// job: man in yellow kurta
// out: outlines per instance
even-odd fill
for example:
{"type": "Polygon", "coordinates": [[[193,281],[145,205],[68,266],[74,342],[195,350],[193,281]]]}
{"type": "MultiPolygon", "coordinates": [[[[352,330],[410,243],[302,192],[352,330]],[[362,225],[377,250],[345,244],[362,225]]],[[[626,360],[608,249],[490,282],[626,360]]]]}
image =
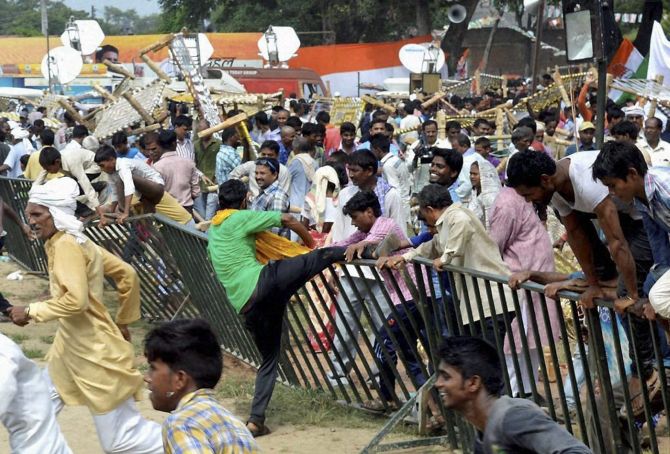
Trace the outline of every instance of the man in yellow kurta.
{"type": "Polygon", "coordinates": [[[143,387],[142,375],[134,368],[134,354],[127,325],[140,318],[139,282],[135,271],[126,263],[88,240],[83,233],[83,224],[73,216],[79,189],[74,179],[63,177],[32,188],[26,211],[29,223],[39,238],[45,241],[49,270],[51,299],[26,306],[16,306],[11,309],[10,315],[14,323],[23,326],[33,320],[38,323],[57,320],[59,325],[53,344],[47,355],[48,366],[46,376],[52,389],[52,402],[57,413],[66,405],[86,405],[92,413],[101,444],[106,453],[150,454],[163,452],[160,425],[142,418],[134,403],[143,387]],[[110,276],[116,283],[120,306],[115,323],[102,302],[104,276],[110,276]]]}

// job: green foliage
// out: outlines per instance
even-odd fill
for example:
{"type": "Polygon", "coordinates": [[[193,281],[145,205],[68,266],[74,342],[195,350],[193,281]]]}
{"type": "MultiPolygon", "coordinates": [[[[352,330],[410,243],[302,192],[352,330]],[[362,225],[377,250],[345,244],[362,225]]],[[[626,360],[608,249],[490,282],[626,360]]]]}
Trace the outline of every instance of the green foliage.
{"type": "Polygon", "coordinates": [[[159,29],[161,19],[159,14],[155,14],[146,16],[139,16],[134,9],[123,9],[107,6],[104,8],[103,19],[101,26],[106,35],[146,34],[157,33],[159,29]]]}
{"type": "Polygon", "coordinates": [[[272,1],[252,0],[224,0],[217,5],[212,14],[213,25],[217,31],[233,32],[238,31],[263,31],[271,24],[292,26],[299,32],[329,32],[319,35],[302,35],[301,40],[306,44],[328,42],[334,36],[336,43],[349,43],[391,40],[406,37],[412,29],[415,18],[415,2],[392,0],[381,2],[373,0],[346,0],[335,2],[327,2],[323,0],[305,0],[298,2],[294,0],[276,0],[272,1]]]}
{"type": "MultiPolygon", "coordinates": [[[[36,36],[41,35],[41,21],[40,4],[39,0],[0,0],[0,10],[4,11],[0,18],[0,35],[36,36]]],[[[89,14],[84,11],[71,9],[59,1],[47,1],[47,9],[49,21],[49,29],[51,34],[62,33],[69,18],[73,16],[77,19],[87,18],[89,14]]]]}
{"type": "MultiPolygon", "coordinates": [[[[0,9],[3,13],[0,17],[0,35],[41,36],[41,13],[39,0],[0,0],[0,9]]],[[[157,32],[159,24],[159,15],[139,17],[133,9],[128,10],[112,7],[105,7],[104,18],[97,18],[105,34],[153,33],[157,32]]],[[[47,0],[47,11],[49,23],[49,34],[54,35],[60,35],[64,29],[70,17],[77,19],[90,19],[89,12],[70,8],[61,1],[47,0]]]]}
{"type": "Polygon", "coordinates": [[[215,0],[158,0],[162,10],[161,25],[162,30],[175,32],[185,26],[192,30],[200,30],[202,25],[202,21],[210,16],[212,10],[217,3],[215,0]]]}
{"type": "Polygon", "coordinates": [[[44,355],[43,351],[39,349],[24,349],[24,353],[27,358],[32,359],[43,359],[44,355]]]}
{"type": "Polygon", "coordinates": [[[30,336],[23,334],[12,334],[9,336],[15,343],[20,344],[29,339],[30,339],[30,336]]]}

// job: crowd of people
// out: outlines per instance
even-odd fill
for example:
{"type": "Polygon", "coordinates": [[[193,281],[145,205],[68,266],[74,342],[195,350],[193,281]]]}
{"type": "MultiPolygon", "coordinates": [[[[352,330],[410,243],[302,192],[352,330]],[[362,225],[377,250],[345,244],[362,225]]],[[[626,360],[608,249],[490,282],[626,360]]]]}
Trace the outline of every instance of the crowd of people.
{"type": "MultiPolygon", "coordinates": [[[[45,128],[44,109],[21,113],[20,122],[0,120],[0,175],[34,180],[27,212],[29,227],[5,204],[2,212],[23,227],[25,234],[45,240],[53,299],[19,308],[3,300],[3,308],[15,324],[60,320],[46,373],[42,374],[14,348],[8,359],[34,376],[33,389],[43,388],[31,405],[40,407],[44,440],[69,452],[52,417],[64,405],[88,405],[106,452],[191,452],[188,447],[233,444],[242,452],[256,452],[253,438],[270,433],[264,419],[277,377],[284,315],[291,296],[310,279],[335,263],[374,258],[384,281],[358,272],[343,280],[335,302],[337,311],[328,378],[336,387],[348,384],[360,334],[355,327],[365,305],[381,300],[380,309],[367,311],[375,328],[379,396],[363,404],[370,411],[387,411],[396,401],[394,374],[386,371],[401,354],[415,383],[427,382],[412,344],[423,334],[407,319],[420,320],[411,288],[421,278],[405,264],[420,256],[433,262],[427,277],[430,302],[437,307],[439,333],[449,336],[446,319],[460,320],[477,338],[448,341],[442,352],[437,387],[445,407],[487,413],[482,406],[493,405],[494,435],[478,415],[472,421],[484,434],[478,443],[543,452],[537,444],[508,427],[535,421],[571,452],[589,452],[526,405],[501,397],[501,367],[507,369],[512,395],[525,398],[538,377],[541,348],[557,340],[559,317],[554,303],[539,311],[540,295],[519,297],[519,312],[506,303],[525,280],[546,284],[550,299],[559,288],[582,286],[581,305],[590,310],[598,298],[613,297],[624,324],[631,325],[628,356],[636,359],[627,384],[634,418],[644,417],[643,382],[653,409],[662,408],[662,388],[648,319],[670,318],[670,170],[670,144],[661,119],[650,116],[632,100],[625,106],[607,105],[605,145],[596,149],[593,81],[587,78],[574,107],[559,105],[516,119],[508,146],[496,149],[495,125],[483,117],[471,122],[439,121],[438,103],[426,110],[418,100],[402,99],[395,111],[367,109],[359,123],[332,124],[327,110],[307,114],[303,102],[295,100],[254,115],[243,128],[233,126],[203,138],[198,133],[214,125],[192,119],[186,106],[176,106],[170,127],[136,137],[129,128],[102,142],[65,112],[59,130],[45,128]],[[139,318],[139,286],[131,266],[86,239],[82,223],[99,218],[101,227],[126,221],[133,213],[159,213],[189,229],[206,231],[210,260],[232,306],[241,315],[262,357],[247,427],[217,404],[211,391],[221,376],[221,355],[209,327],[203,321],[168,323],[147,335],[145,351],[150,367],[147,379],[155,408],[174,412],[162,428],[142,418],[132,402],[142,378],[133,365],[127,325],[139,318]],[[456,280],[450,284],[444,268],[452,265],[510,278],[505,290],[491,294],[483,281],[456,280]],[[575,276],[557,274],[553,251],[568,243],[581,269],[575,276]],[[115,280],[121,304],[114,323],[101,301],[103,275],[115,280]],[[564,234],[552,240],[546,226],[551,219],[561,221],[564,234]],[[476,407],[454,402],[456,392],[468,394],[476,407]],[[501,335],[505,348],[497,353],[484,340],[494,342],[501,335]],[[457,374],[472,391],[449,384],[457,374]],[[487,304],[477,306],[474,295],[489,295],[487,304]],[[528,318],[535,317],[538,330],[529,330],[528,318]],[[522,344],[528,344],[528,354],[520,355],[522,344]],[[504,315],[513,319],[508,331],[504,315]]],[[[472,116],[504,102],[498,92],[487,92],[478,98],[449,98],[450,107],[472,116]]],[[[444,424],[435,401],[429,403],[437,429],[444,424]]],[[[12,444],[37,443],[6,422],[17,431],[12,444]]],[[[19,420],[24,409],[16,408],[3,421],[19,420]]],[[[662,335],[662,353],[670,360],[670,348],[662,335]]],[[[521,97],[523,87],[512,87],[511,97],[521,97]]],[[[240,111],[224,112],[229,119],[240,111]]]]}

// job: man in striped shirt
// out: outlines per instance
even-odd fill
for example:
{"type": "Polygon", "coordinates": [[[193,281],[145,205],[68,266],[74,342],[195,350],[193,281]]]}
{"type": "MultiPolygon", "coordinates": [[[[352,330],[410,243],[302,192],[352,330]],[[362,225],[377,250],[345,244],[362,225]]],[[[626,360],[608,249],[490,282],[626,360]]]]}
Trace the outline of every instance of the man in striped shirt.
{"type": "Polygon", "coordinates": [[[177,137],[177,146],[176,151],[178,156],[184,157],[189,159],[195,161],[195,151],[193,143],[188,135],[192,128],[192,120],[189,116],[183,115],[176,116],[174,123],[174,130],[177,137]]]}

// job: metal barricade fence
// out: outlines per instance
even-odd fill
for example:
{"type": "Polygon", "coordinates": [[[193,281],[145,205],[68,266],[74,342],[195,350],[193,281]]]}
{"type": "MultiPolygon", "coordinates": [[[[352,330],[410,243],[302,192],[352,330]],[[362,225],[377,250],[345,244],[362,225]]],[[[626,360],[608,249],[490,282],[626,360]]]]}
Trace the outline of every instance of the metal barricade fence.
{"type": "MultiPolygon", "coordinates": [[[[399,273],[379,272],[370,260],[327,268],[296,293],[288,307],[280,366],[280,379],[289,385],[322,390],[341,403],[380,412],[394,410],[408,401],[413,402],[415,393],[428,381],[439,363],[438,348],[443,337],[460,334],[483,336],[496,346],[502,362],[506,394],[526,397],[534,400],[597,453],[642,452],[642,446],[654,453],[660,452],[655,427],[663,410],[668,415],[669,403],[665,364],[670,357],[666,336],[656,322],[649,322],[629,313],[621,318],[609,303],[600,303],[598,309],[580,311],[575,293],[559,293],[560,299],[545,298],[543,286],[526,282],[519,291],[511,291],[506,278],[447,265],[444,273],[435,273],[429,260],[417,259],[399,273]],[[642,375],[640,397],[631,396],[628,383],[634,375],[642,375]]],[[[132,264],[142,279],[143,314],[155,319],[201,316],[209,320],[227,352],[256,367],[261,359],[242,320],[229,303],[207,256],[206,238],[160,216],[134,218],[122,226],[87,226],[87,236],[132,264]]],[[[444,418],[446,434],[437,441],[454,449],[471,450],[475,434],[471,426],[449,409],[444,409],[435,391],[427,391],[418,399],[437,416],[444,418]]],[[[385,428],[365,452],[390,448],[377,444],[390,426],[385,428]]],[[[3,199],[8,186],[0,180],[3,199]]],[[[27,256],[26,251],[14,251],[16,257],[27,256]]]]}
{"type": "MultiPolygon", "coordinates": [[[[124,225],[113,224],[103,229],[99,228],[97,223],[87,224],[85,233],[96,243],[131,264],[138,273],[141,287],[142,317],[148,320],[168,320],[180,317],[195,317],[198,311],[190,304],[189,294],[181,279],[179,270],[158,229],[158,225],[152,216],[133,217],[124,225]]],[[[7,232],[7,240],[4,245],[10,257],[29,270],[42,274],[48,274],[48,265],[43,243],[36,240],[29,240],[13,222],[6,219],[3,225],[7,232]]],[[[28,193],[33,183],[29,180],[0,177],[0,198],[6,203],[26,222],[25,210],[28,200],[28,193]]]]}
{"type": "Polygon", "coordinates": [[[113,223],[103,228],[99,227],[97,222],[87,224],[85,234],[94,242],[133,266],[137,273],[140,281],[141,307],[142,316],[145,320],[154,321],[171,320],[177,318],[191,318],[197,316],[198,312],[192,304],[189,291],[182,278],[182,273],[160,230],[161,223],[157,221],[150,214],[131,218],[122,225],[113,223]]]}
{"type": "MultiPolygon", "coordinates": [[[[668,410],[667,381],[659,379],[661,390],[654,404],[650,399],[650,390],[643,379],[639,407],[644,409],[637,418],[623,418],[622,413],[633,414],[628,386],[631,362],[643,370],[638,353],[629,358],[628,339],[633,343],[636,330],[652,329],[653,369],[659,377],[666,377],[663,356],[668,343],[656,322],[626,323],[633,315],[617,316],[612,306],[602,301],[597,309],[582,311],[577,304],[578,293],[562,292],[559,299],[545,298],[543,285],[524,283],[521,290],[512,291],[507,284],[507,278],[450,266],[445,273],[435,273],[429,260],[417,259],[402,273],[379,272],[369,260],[326,269],[296,293],[287,310],[280,376],[284,382],[305,388],[322,390],[341,403],[361,408],[378,398],[377,411],[393,410],[410,399],[434,371],[439,361],[438,348],[443,336],[462,334],[482,336],[495,345],[501,356],[506,393],[532,399],[596,452],[642,452],[642,446],[654,453],[660,452],[657,436],[653,429],[642,436],[641,425],[654,426],[660,413],[668,410]],[[408,294],[404,304],[394,305],[392,295],[408,294]],[[412,267],[415,277],[406,274],[412,267]]],[[[231,308],[207,258],[205,236],[191,234],[178,225],[160,218],[162,235],[173,252],[196,308],[215,325],[226,350],[257,367],[258,354],[238,315],[231,308]]],[[[435,392],[423,396],[446,421],[446,435],[438,441],[469,453],[475,435],[471,426],[449,409],[443,409],[435,392]]]]}
{"type": "MultiPolygon", "coordinates": [[[[7,239],[4,245],[9,255],[16,261],[29,270],[42,274],[48,274],[48,269],[46,256],[42,242],[28,240],[19,227],[6,218],[3,223],[3,227],[7,232],[7,239]]],[[[25,223],[25,210],[28,199],[28,193],[32,184],[31,180],[19,179],[12,179],[4,177],[0,177],[0,198],[11,207],[25,223]]]]}

